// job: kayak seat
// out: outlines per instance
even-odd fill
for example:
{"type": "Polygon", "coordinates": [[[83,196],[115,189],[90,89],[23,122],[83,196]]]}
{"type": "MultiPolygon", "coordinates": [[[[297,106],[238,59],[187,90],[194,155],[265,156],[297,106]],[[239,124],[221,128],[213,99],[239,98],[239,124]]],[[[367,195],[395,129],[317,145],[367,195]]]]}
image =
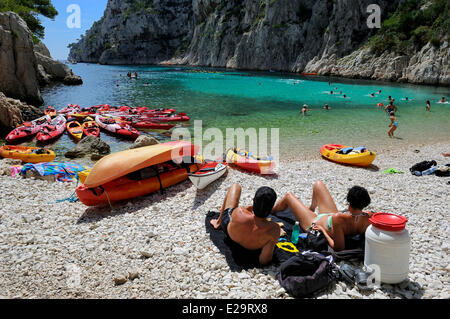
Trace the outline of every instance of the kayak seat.
{"type": "Polygon", "coordinates": [[[353,151],[355,149],[351,147],[346,147],[348,148],[344,148],[340,150],[336,153],[341,154],[342,154],[346,155],[353,151]]]}

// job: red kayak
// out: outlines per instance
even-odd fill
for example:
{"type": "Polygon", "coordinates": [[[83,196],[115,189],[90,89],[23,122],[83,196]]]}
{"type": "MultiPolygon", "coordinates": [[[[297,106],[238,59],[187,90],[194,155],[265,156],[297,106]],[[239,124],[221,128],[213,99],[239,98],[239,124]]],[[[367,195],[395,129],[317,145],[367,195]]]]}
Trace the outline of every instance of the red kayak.
{"type": "Polygon", "coordinates": [[[51,120],[51,116],[45,115],[46,116],[42,117],[30,122],[25,122],[22,126],[18,127],[11,132],[7,135],[6,140],[8,143],[17,142],[26,138],[32,137],[33,136],[45,125],[51,120]]]}
{"type": "Polygon", "coordinates": [[[47,142],[52,140],[58,137],[63,134],[66,128],[66,120],[64,116],[63,115],[59,115],[46,125],[42,127],[42,128],[37,134],[37,138],[36,136],[37,141],[42,142],[47,142]]]}
{"type": "Polygon", "coordinates": [[[131,124],[130,125],[136,128],[147,129],[154,129],[165,130],[169,130],[176,126],[175,124],[163,124],[155,123],[147,121],[141,121],[137,122],[131,122],[131,124]]]}
{"type": "Polygon", "coordinates": [[[106,118],[98,115],[95,119],[96,123],[103,129],[114,134],[120,135],[121,136],[125,138],[134,139],[136,139],[140,134],[136,129],[132,127],[125,123],[116,120],[111,118],[106,118]]]}
{"type": "Polygon", "coordinates": [[[180,113],[176,115],[162,116],[158,116],[148,117],[154,122],[185,122],[190,121],[190,118],[184,113],[180,113]]]}
{"type": "Polygon", "coordinates": [[[62,109],[59,111],[58,110],[59,114],[76,113],[82,108],[79,105],[75,104],[68,104],[68,106],[66,108],[62,109]]]}
{"type": "Polygon", "coordinates": [[[95,121],[91,120],[82,123],[82,127],[84,136],[92,136],[99,137],[100,133],[100,128],[98,124],[95,121]]]}

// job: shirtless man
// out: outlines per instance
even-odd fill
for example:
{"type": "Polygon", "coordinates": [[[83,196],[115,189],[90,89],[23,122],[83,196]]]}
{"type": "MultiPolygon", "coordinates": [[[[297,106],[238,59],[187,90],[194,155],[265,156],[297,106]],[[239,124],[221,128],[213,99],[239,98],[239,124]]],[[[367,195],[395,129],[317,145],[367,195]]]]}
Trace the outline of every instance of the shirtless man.
{"type": "Polygon", "coordinates": [[[273,207],[272,214],[284,211],[289,208],[299,222],[302,229],[309,231],[312,230],[318,230],[322,232],[327,240],[330,247],[337,251],[345,250],[345,236],[350,235],[363,234],[370,224],[369,219],[373,213],[364,213],[362,210],[370,204],[371,200],[367,190],[357,185],[348,191],[347,200],[349,204],[348,209],[348,213],[339,213],[337,208],[327,188],[321,181],[317,181],[314,185],[312,199],[310,207],[305,206],[302,201],[297,198],[292,193],[288,193],[273,207]],[[319,211],[317,216],[315,212],[317,206],[319,211]]]}
{"type": "Polygon", "coordinates": [[[219,218],[211,221],[212,226],[216,229],[222,228],[225,233],[232,240],[248,250],[256,250],[261,249],[261,253],[259,257],[259,263],[263,266],[268,264],[272,261],[274,248],[281,234],[281,229],[279,224],[267,220],[267,217],[270,213],[276,201],[277,196],[274,190],[268,187],[262,187],[257,191],[253,200],[253,206],[240,207],[239,202],[241,194],[241,186],[237,184],[233,184],[228,191],[221,209],[219,218]]]}

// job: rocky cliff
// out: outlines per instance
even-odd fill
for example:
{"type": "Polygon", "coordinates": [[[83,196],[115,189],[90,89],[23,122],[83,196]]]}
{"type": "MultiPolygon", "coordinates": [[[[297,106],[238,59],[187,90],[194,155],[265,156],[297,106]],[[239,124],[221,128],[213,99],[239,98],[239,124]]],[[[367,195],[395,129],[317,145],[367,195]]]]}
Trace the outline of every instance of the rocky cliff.
{"type": "Polygon", "coordinates": [[[292,72],[317,72],[318,74],[448,85],[450,81],[448,70],[448,44],[444,41],[440,48],[426,46],[410,55],[404,55],[388,52],[381,56],[373,54],[365,45],[370,37],[376,34],[378,30],[368,28],[367,21],[369,14],[367,10],[368,6],[375,3],[380,6],[383,20],[395,12],[401,0],[174,0],[109,0],[104,17],[93,26],[79,42],[71,45],[70,58],[82,62],[97,62],[105,64],[149,64],[166,63],[259,70],[274,70],[292,72]]]}
{"type": "Polygon", "coordinates": [[[2,92],[7,96],[13,98],[38,106],[42,104],[43,100],[40,93],[40,87],[55,81],[67,84],[82,84],[81,78],[73,74],[71,70],[64,64],[52,59],[48,50],[43,43],[34,44],[31,32],[20,16],[12,12],[0,13],[0,92],[2,92]]]}

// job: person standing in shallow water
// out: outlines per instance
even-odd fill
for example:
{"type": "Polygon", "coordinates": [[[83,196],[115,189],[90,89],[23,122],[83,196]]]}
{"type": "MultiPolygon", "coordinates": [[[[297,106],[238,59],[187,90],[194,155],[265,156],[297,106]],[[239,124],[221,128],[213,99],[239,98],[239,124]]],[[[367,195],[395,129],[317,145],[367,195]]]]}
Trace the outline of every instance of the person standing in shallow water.
{"type": "Polygon", "coordinates": [[[429,100],[427,100],[426,103],[427,104],[426,109],[427,113],[429,111],[431,111],[431,104],[429,100]]]}
{"type": "Polygon", "coordinates": [[[396,117],[394,112],[391,112],[390,115],[391,124],[389,126],[390,130],[388,131],[388,135],[391,139],[392,138],[394,137],[394,133],[397,129],[399,126],[399,124],[396,117]]]}

